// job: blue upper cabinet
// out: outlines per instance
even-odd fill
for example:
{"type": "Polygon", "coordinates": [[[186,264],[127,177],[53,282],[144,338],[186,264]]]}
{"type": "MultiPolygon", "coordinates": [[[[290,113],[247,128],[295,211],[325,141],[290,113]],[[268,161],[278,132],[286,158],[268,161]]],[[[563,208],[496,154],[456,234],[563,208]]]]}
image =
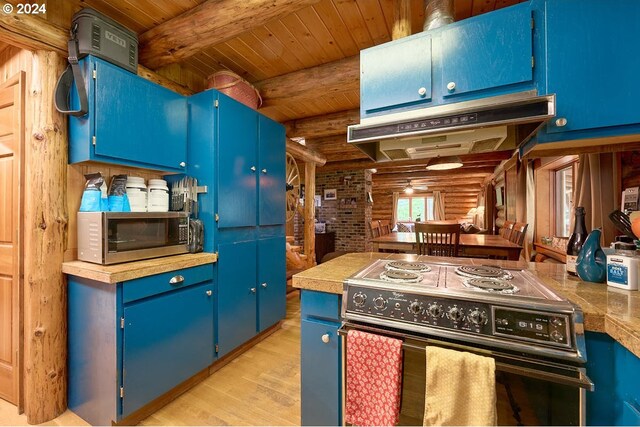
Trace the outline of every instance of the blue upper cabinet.
{"type": "MultiPolygon", "coordinates": [[[[258,161],[257,162],[258,114],[254,110],[224,95],[219,95],[219,120],[217,184],[218,209],[219,217],[218,228],[225,228],[255,226],[256,222],[258,161]]],[[[283,194],[285,190],[283,185],[283,194]]]]}
{"type": "Polygon", "coordinates": [[[439,45],[441,69],[441,75],[436,84],[440,85],[437,93],[442,93],[444,97],[453,97],[457,95],[533,81],[533,47],[532,14],[527,2],[519,5],[498,10],[484,16],[443,27],[441,31],[439,45]]]}
{"type": "Polygon", "coordinates": [[[432,97],[431,37],[425,33],[377,46],[361,52],[361,115],[379,110],[404,106],[429,104],[432,97]]]}
{"type": "Polygon", "coordinates": [[[259,180],[259,225],[276,225],[285,223],[285,212],[286,204],[285,200],[286,192],[285,167],[285,131],[283,126],[264,116],[259,115],[259,163],[260,167],[259,180]]]}
{"type": "MultiPolygon", "coordinates": [[[[81,61],[89,100],[89,112],[84,117],[69,117],[70,138],[69,161],[73,163],[88,161],[95,161],[175,172],[184,172],[187,158],[187,100],[183,96],[102,60],[89,56],[81,61]]],[[[77,93],[73,90],[71,104],[77,106],[77,93]]]]}
{"type": "Polygon", "coordinates": [[[561,121],[551,120],[546,132],[553,133],[635,124],[640,123],[640,116],[636,105],[640,92],[637,80],[640,75],[640,50],[638,46],[638,37],[640,17],[640,3],[636,0],[619,0],[614,7],[608,2],[589,0],[585,2],[551,1],[546,2],[547,64],[547,75],[548,93],[556,93],[557,117],[561,121]]]}

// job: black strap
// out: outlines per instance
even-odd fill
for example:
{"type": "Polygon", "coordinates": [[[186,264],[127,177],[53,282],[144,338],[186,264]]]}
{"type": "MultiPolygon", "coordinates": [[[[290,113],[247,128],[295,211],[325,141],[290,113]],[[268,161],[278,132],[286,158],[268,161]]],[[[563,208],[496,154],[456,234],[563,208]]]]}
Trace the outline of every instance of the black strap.
{"type": "Polygon", "coordinates": [[[72,27],[71,34],[71,38],[68,42],[68,47],[69,55],[68,60],[70,64],[60,77],[56,85],[55,92],[54,103],[57,110],[62,113],[74,116],[82,116],[88,113],[88,102],[87,93],[83,76],[78,61],[78,55],[77,24],[72,27]],[[74,83],[78,94],[80,105],[80,110],[71,110],[69,101],[71,88],[74,83]]]}

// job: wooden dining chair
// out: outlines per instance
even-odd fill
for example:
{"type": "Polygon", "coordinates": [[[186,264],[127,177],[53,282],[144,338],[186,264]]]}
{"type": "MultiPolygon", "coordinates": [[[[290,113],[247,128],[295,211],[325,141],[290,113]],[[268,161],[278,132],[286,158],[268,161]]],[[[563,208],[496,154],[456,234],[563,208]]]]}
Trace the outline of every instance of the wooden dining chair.
{"type": "Polygon", "coordinates": [[[453,257],[457,257],[459,252],[460,228],[460,224],[439,224],[417,223],[415,225],[417,252],[418,255],[444,256],[453,257]]]}
{"type": "Polygon", "coordinates": [[[522,247],[524,240],[528,226],[528,224],[524,223],[516,222],[514,225],[509,238],[510,241],[522,247]]]}
{"type": "Polygon", "coordinates": [[[386,235],[390,233],[391,231],[390,222],[387,220],[379,220],[380,230],[380,235],[386,235]]]}
{"type": "Polygon", "coordinates": [[[372,238],[379,237],[380,237],[381,233],[380,226],[380,221],[378,220],[373,220],[370,222],[370,226],[371,234],[372,238]]]}
{"type": "Polygon", "coordinates": [[[509,240],[514,226],[516,222],[509,221],[505,221],[503,225],[504,226],[500,228],[499,233],[500,236],[508,240],[509,240]]]}

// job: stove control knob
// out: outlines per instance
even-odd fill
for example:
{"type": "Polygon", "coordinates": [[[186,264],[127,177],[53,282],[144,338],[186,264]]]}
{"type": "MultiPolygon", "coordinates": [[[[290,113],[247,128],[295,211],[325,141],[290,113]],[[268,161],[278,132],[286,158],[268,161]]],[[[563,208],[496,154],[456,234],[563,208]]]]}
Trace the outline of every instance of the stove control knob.
{"type": "Polygon", "coordinates": [[[472,323],[476,325],[482,325],[486,323],[487,319],[486,313],[480,311],[476,309],[477,310],[472,310],[469,314],[469,318],[472,323]]]}
{"type": "Polygon", "coordinates": [[[458,322],[462,320],[464,316],[463,312],[458,308],[456,307],[452,307],[451,309],[450,307],[448,314],[450,319],[454,321],[454,322],[458,322]]]}
{"type": "Polygon", "coordinates": [[[377,297],[373,300],[374,307],[379,310],[384,310],[387,306],[387,301],[381,296],[377,297]]]}
{"type": "Polygon", "coordinates": [[[359,292],[354,295],[353,300],[354,304],[358,307],[360,307],[364,306],[365,303],[367,298],[366,295],[361,292],[359,292]]]}
{"type": "Polygon", "coordinates": [[[418,315],[422,313],[423,311],[423,306],[419,302],[415,301],[409,305],[408,310],[411,313],[415,315],[418,315]]]}
{"type": "Polygon", "coordinates": [[[431,316],[434,317],[440,317],[442,314],[442,306],[441,306],[437,304],[433,304],[429,306],[428,310],[431,316]]]}
{"type": "Polygon", "coordinates": [[[562,334],[557,331],[552,331],[550,335],[551,339],[556,342],[563,342],[564,340],[564,338],[562,334]]]}
{"type": "Polygon", "coordinates": [[[556,317],[552,317],[550,321],[551,324],[557,327],[559,327],[563,326],[563,323],[562,318],[556,317]]]}

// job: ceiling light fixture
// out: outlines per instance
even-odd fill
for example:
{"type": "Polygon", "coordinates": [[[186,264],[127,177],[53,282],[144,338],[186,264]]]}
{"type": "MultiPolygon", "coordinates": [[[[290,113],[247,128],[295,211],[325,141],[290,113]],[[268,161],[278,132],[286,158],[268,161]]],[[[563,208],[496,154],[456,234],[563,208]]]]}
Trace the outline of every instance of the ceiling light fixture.
{"type": "Polygon", "coordinates": [[[407,182],[409,183],[405,186],[404,191],[405,194],[413,194],[414,192],[414,190],[410,182],[407,182]]]}
{"type": "Polygon", "coordinates": [[[463,164],[459,156],[454,155],[452,156],[446,156],[433,158],[427,163],[426,170],[449,170],[459,168],[463,166],[463,164]]]}

